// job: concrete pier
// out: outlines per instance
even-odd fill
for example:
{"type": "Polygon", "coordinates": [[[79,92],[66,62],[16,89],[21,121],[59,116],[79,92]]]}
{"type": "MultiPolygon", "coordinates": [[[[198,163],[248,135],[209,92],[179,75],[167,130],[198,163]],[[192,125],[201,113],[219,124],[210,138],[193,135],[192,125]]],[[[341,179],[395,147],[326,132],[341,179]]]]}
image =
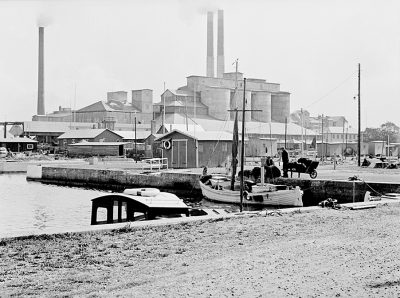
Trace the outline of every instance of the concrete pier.
{"type": "MultiPolygon", "coordinates": [[[[78,166],[72,167],[43,165],[41,168],[41,175],[38,168],[29,168],[28,171],[27,179],[53,184],[68,186],[75,186],[109,190],[116,191],[121,191],[127,188],[146,187],[153,187],[167,191],[171,191],[179,195],[195,198],[201,196],[200,186],[198,182],[201,174],[197,171],[186,171],[173,170],[149,173],[143,173],[138,170],[116,169],[107,169],[91,168],[87,166],[78,166]]],[[[359,202],[363,201],[366,191],[370,191],[372,195],[378,196],[387,193],[400,192],[400,183],[386,182],[373,182],[338,180],[320,179],[278,178],[274,183],[294,186],[298,186],[304,191],[303,200],[304,206],[310,206],[317,205],[319,202],[328,198],[337,199],[338,203],[346,203],[359,202]]]]}

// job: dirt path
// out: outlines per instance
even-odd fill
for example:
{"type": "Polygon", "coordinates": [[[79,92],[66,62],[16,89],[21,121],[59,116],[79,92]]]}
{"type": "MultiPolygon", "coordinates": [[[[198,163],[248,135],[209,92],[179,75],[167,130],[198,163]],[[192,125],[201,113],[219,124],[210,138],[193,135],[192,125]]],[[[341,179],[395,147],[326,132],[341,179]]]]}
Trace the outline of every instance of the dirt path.
{"type": "Polygon", "coordinates": [[[56,295],[157,297],[161,296],[174,297],[188,296],[193,297],[249,297],[316,297],[353,296],[398,297],[400,293],[400,262],[399,258],[400,236],[400,205],[390,205],[367,210],[324,210],[306,214],[298,213],[279,216],[239,216],[235,218],[152,228],[131,229],[93,234],[36,237],[0,243],[0,295],[56,295]]]}

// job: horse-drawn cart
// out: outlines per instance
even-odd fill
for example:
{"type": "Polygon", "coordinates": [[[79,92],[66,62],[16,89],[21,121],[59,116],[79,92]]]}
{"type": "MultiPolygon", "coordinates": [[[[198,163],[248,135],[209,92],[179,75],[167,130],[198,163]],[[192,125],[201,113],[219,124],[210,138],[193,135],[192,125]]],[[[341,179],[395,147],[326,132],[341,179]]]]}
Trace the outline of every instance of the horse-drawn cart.
{"type": "Polygon", "coordinates": [[[316,168],[318,167],[319,163],[318,161],[313,161],[307,158],[301,158],[296,162],[290,162],[288,165],[288,171],[290,171],[292,178],[293,172],[297,172],[298,173],[298,177],[300,178],[300,174],[303,173],[309,174],[312,179],[314,179],[317,177],[317,173],[316,168]]]}

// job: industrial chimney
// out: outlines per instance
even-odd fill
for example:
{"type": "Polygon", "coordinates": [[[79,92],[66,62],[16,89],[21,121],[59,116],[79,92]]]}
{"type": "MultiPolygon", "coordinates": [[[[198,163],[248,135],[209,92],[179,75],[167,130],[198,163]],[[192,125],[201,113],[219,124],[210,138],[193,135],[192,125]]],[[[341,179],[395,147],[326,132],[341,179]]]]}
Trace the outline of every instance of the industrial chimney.
{"type": "Polygon", "coordinates": [[[206,75],[208,77],[214,77],[214,54],[213,33],[213,19],[214,15],[213,12],[208,12],[207,15],[207,63],[206,68],[207,66],[206,75]]]}
{"type": "Polygon", "coordinates": [[[44,93],[44,27],[39,27],[39,43],[38,64],[38,97],[37,114],[40,115],[45,115],[44,93]]]}
{"type": "Polygon", "coordinates": [[[222,78],[225,71],[224,66],[224,19],[223,10],[218,10],[218,26],[217,55],[217,77],[222,78]]]}

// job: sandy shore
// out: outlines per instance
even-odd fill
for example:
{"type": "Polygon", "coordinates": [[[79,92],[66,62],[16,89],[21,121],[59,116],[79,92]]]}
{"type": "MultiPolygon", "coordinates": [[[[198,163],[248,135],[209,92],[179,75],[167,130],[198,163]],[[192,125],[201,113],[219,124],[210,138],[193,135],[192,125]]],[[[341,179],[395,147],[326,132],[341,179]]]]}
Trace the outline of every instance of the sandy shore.
{"type": "Polygon", "coordinates": [[[0,241],[0,290],[2,296],[19,295],[44,295],[48,296],[63,295],[93,296],[174,297],[188,296],[193,297],[283,297],[287,296],[300,297],[346,297],[353,296],[398,297],[400,293],[400,262],[398,255],[400,244],[400,204],[365,210],[338,210],[324,209],[312,213],[272,214],[267,216],[251,215],[158,227],[130,228],[99,233],[33,237],[17,240],[0,241]]]}

